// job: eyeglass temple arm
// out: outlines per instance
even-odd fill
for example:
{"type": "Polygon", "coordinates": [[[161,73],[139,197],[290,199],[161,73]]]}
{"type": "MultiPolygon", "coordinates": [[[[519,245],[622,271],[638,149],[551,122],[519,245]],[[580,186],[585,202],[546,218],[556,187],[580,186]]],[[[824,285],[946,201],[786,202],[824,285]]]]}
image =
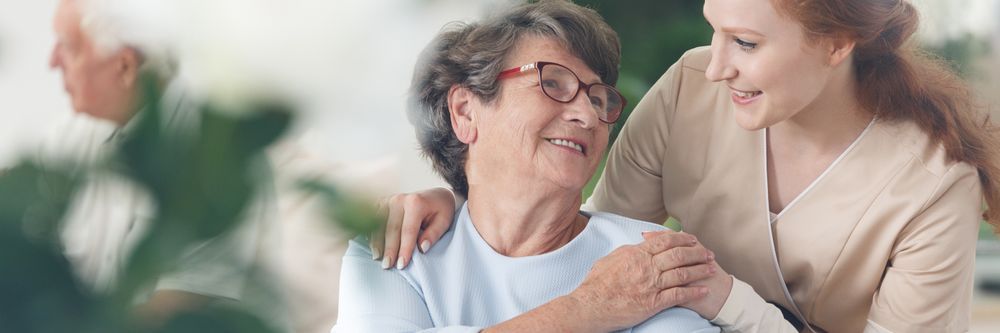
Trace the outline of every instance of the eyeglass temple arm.
{"type": "Polygon", "coordinates": [[[519,67],[506,70],[499,73],[498,78],[504,78],[530,70],[535,69],[538,63],[531,63],[519,67]]]}

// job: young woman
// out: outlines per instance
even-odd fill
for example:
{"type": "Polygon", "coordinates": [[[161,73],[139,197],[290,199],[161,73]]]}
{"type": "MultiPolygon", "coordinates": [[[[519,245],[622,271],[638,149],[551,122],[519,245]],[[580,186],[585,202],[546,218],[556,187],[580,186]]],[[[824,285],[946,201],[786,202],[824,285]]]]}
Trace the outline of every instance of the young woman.
{"type": "MultiPolygon", "coordinates": [[[[983,215],[983,205],[998,208],[998,141],[984,115],[976,113],[966,89],[946,67],[919,52],[909,41],[918,26],[918,12],[904,0],[705,0],[704,15],[715,31],[711,47],[691,50],[663,76],[638,105],[611,150],[607,167],[588,205],[594,209],[649,221],[662,221],[670,215],[716,254],[716,261],[728,272],[694,283],[712,288],[709,297],[684,304],[727,331],[902,332],[963,332],[969,327],[976,236],[981,215],[996,226],[1000,221],[996,208],[983,215]]],[[[402,237],[390,229],[385,255],[407,257],[414,243],[427,249],[444,227],[432,213],[403,218],[402,237]]],[[[407,196],[409,202],[440,202],[440,191],[407,196]]],[[[421,212],[410,208],[397,205],[391,209],[421,212]]]]}

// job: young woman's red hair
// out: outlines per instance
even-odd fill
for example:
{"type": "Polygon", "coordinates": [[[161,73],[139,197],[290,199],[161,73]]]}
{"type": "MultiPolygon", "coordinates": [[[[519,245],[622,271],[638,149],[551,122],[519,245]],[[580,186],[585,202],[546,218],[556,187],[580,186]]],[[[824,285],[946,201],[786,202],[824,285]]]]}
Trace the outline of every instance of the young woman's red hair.
{"type": "Polygon", "coordinates": [[[855,41],[854,59],[857,93],[861,105],[882,120],[893,121],[913,121],[933,138],[941,143],[950,159],[971,164],[977,168],[986,203],[990,209],[983,216],[994,228],[995,233],[1000,231],[1000,166],[1000,139],[985,110],[974,103],[970,91],[961,79],[942,61],[920,50],[910,39],[918,28],[919,18],[916,9],[907,0],[771,0],[777,10],[799,22],[811,39],[845,37],[855,41]]]}

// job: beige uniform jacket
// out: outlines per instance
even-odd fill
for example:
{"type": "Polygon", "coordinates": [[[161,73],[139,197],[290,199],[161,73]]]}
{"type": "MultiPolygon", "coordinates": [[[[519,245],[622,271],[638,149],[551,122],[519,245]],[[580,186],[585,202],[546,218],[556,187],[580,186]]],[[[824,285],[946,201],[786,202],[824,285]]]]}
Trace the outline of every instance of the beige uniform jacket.
{"type": "Polygon", "coordinates": [[[912,124],[874,121],[865,132],[824,174],[772,223],[768,212],[765,155],[765,131],[746,131],[734,121],[730,92],[723,83],[708,82],[703,74],[711,56],[707,48],[693,49],[667,71],[637,106],[611,150],[607,167],[588,205],[600,210],[649,221],[663,221],[671,215],[716,254],[718,263],[734,277],[752,286],[754,293],[738,281],[716,323],[728,331],[778,332],[790,327],[770,301],[794,313],[818,332],[860,332],[873,326],[896,332],[953,332],[968,331],[975,250],[982,198],[977,172],[970,164],[949,162],[942,148],[912,124]]]}

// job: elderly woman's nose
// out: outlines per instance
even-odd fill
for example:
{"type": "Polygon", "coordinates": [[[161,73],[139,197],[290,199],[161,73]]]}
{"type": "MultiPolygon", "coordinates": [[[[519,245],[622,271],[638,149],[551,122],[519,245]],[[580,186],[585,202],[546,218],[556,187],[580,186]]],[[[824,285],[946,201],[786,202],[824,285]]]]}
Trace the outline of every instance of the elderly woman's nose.
{"type": "Polygon", "coordinates": [[[590,97],[582,89],[573,100],[567,103],[562,115],[565,120],[578,123],[585,128],[592,128],[600,121],[596,111],[590,101],[590,97]]]}

